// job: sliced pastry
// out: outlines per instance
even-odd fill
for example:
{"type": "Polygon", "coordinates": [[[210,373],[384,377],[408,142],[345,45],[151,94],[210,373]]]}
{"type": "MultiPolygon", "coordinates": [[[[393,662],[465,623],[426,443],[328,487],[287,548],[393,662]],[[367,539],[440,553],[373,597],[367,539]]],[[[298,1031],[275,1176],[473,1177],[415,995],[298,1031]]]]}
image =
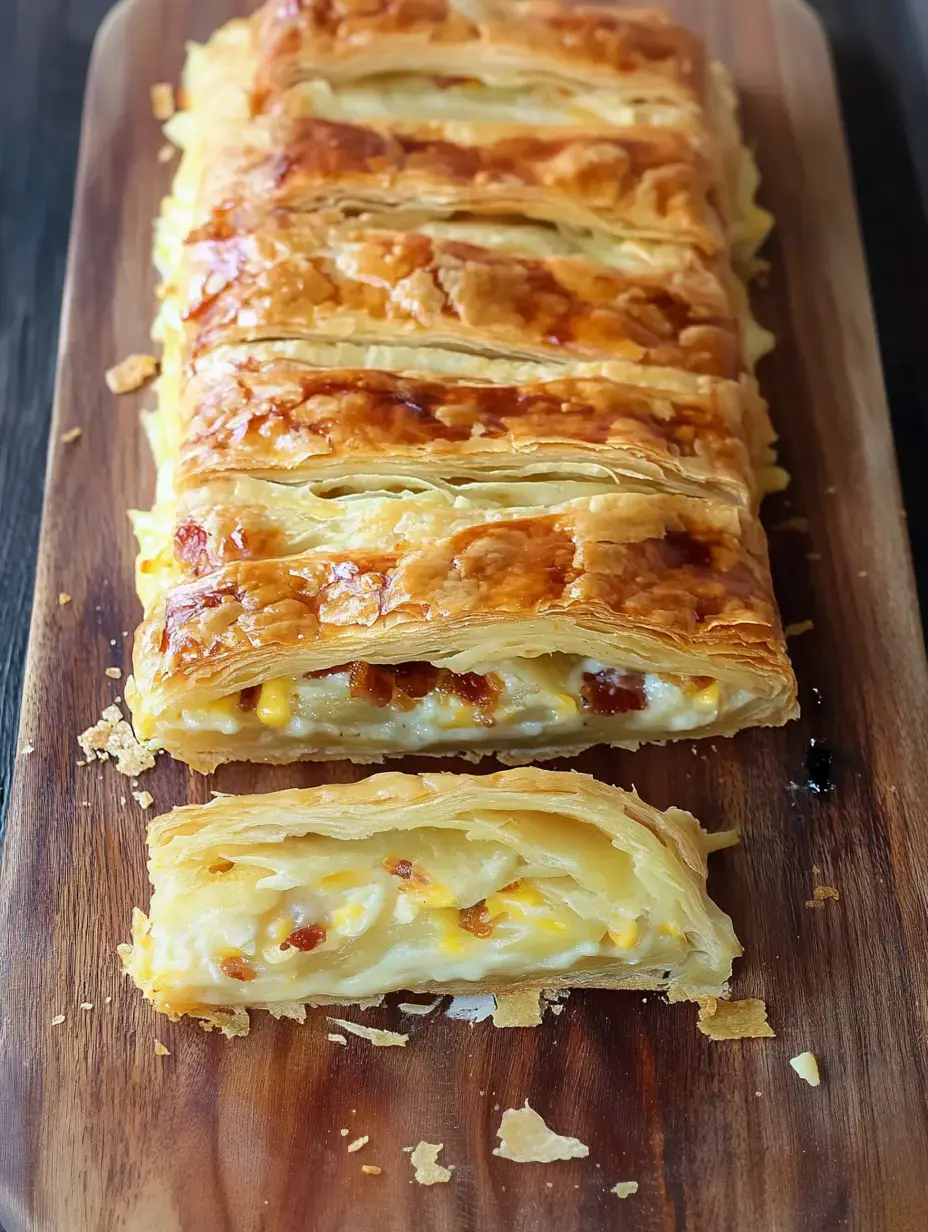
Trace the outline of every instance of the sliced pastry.
{"type": "Polygon", "coordinates": [[[135,911],[131,945],[120,947],[125,969],[156,1009],[176,1019],[186,1014],[234,1035],[247,1032],[249,1007],[302,1020],[306,1003],[363,1000],[401,989],[433,993],[586,987],[670,990],[677,999],[724,995],[739,945],[729,919],[706,895],[706,857],[735,836],[705,833],[691,815],[673,808],[661,813],[631,794],[576,774],[520,769],[489,776],[380,774],[361,782],[243,797],[221,796],[205,806],[186,806],[158,819],[148,828],[152,893],[148,915],[135,911]]]}

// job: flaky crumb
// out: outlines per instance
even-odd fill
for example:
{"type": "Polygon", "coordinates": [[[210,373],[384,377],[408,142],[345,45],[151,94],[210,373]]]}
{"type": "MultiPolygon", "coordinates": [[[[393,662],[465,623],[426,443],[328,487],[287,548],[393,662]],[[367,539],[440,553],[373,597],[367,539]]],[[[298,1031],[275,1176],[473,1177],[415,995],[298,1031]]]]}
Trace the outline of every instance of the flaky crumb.
{"type": "Polygon", "coordinates": [[[515,1027],[534,1027],[542,1023],[541,997],[538,989],[518,989],[511,991],[495,993],[496,1006],[492,1015],[494,1026],[498,1028],[515,1027]]]}
{"type": "Polygon", "coordinates": [[[828,885],[816,885],[813,890],[813,898],[806,901],[806,907],[813,909],[823,909],[825,901],[830,900],[840,901],[840,892],[835,888],[828,885]]]}
{"type": "Polygon", "coordinates": [[[619,1182],[609,1191],[622,1199],[624,1199],[634,1194],[638,1191],[638,1183],[633,1181],[627,1182],[619,1182]]]}
{"type": "Polygon", "coordinates": [[[415,1003],[403,1002],[398,1005],[398,1009],[402,1013],[415,1016],[419,1015],[423,1016],[429,1014],[441,1003],[441,997],[436,997],[431,1002],[423,1003],[415,1003]]]}
{"type": "Polygon", "coordinates": [[[327,1034],[327,1040],[347,1047],[347,1038],[342,1034],[333,1032],[327,1034]]]}
{"type": "Polygon", "coordinates": [[[794,531],[802,533],[808,533],[809,527],[809,520],[804,516],[798,515],[794,515],[776,524],[771,528],[773,532],[786,531],[794,531]]]}
{"type": "Polygon", "coordinates": [[[21,747],[20,752],[20,756],[28,756],[35,751],[35,746],[30,743],[26,743],[21,747]]]}
{"type": "Polygon", "coordinates": [[[589,1148],[576,1138],[557,1134],[547,1126],[542,1117],[530,1107],[527,1099],[523,1108],[505,1110],[497,1134],[501,1141],[499,1146],[492,1151],[494,1155],[517,1162],[548,1162],[589,1156],[589,1148]]]}
{"type": "Polygon", "coordinates": [[[80,427],[74,427],[61,434],[60,439],[62,443],[69,444],[79,439],[83,434],[83,429],[80,427]]]}
{"type": "Polygon", "coordinates": [[[450,1181],[453,1165],[449,1168],[438,1164],[437,1159],[439,1153],[443,1148],[443,1144],[433,1144],[421,1140],[412,1150],[410,1161],[414,1169],[414,1180],[421,1185],[431,1185],[450,1181]]]}
{"type": "Polygon", "coordinates": [[[730,1001],[713,997],[699,998],[698,1030],[712,1040],[719,1041],[746,1038],[769,1038],[775,1035],[767,1020],[766,1006],[762,1000],[749,998],[736,1001],[730,1001]]]}
{"type": "Polygon", "coordinates": [[[118,395],[128,394],[139,389],[155,376],[159,369],[159,362],[156,357],[149,354],[132,354],[105,372],[105,379],[107,386],[112,393],[118,395]]]}
{"type": "Polygon", "coordinates": [[[81,1010],[90,1011],[94,1009],[93,1003],[87,1002],[86,1001],[80,1003],[79,1007],[81,1010]]]}
{"type": "Polygon", "coordinates": [[[143,811],[148,809],[153,802],[153,797],[149,791],[132,791],[132,796],[143,811]]]}
{"type": "Polygon", "coordinates": [[[55,1026],[60,1025],[65,1022],[66,1015],[62,1013],[60,1013],[52,1017],[50,1021],[50,1025],[55,1026]]]}
{"type": "Polygon", "coordinates": [[[368,1175],[382,1175],[382,1169],[377,1166],[365,1164],[361,1166],[361,1171],[368,1175]]]}
{"type": "Polygon", "coordinates": [[[151,107],[154,118],[162,122],[169,120],[175,114],[175,99],[173,86],[169,83],[155,83],[150,88],[151,107]]]}
{"type": "Polygon", "coordinates": [[[64,606],[68,604],[72,601],[72,595],[66,592],[59,592],[58,601],[59,606],[64,606]]]}
{"type": "Polygon", "coordinates": [[[156,1038],[154,1041],[154,1050],[156,1055],[161,1056],[167,1056],[171,1055],[170,1052],[164,1044],[156,1038]]]}
{"type": "Polygon", "coordinates": [[[796,1073],[811,1086],[816,1087],[820,1086],[820,1073],[816,1057],[811,1052],[806,1051],[790,1059],[789,1063],[796,1073]]]}
{"type": "Polygon", "coordinates": [[[348,1128],[341,1128],[339,1132],[342,1137],[347,1137],[350,1132],[348,1128]]]}
{"type": "Polygon", "coordinates": [[[799,636],[814,629],[814,623],[811,619],[793,623],[786,626],[784,632],[786,638],[794,638],[799,636]]]}
{"type": "Polygon", "coordinates": [[[357,1036],[368,1040],[376,1047],[385,1047],[396,1046],[405,1047],[409,1036],[385,1030],[363,1026],[349,1021],[330,1017],[328,1021],[348,1032],[357,1036]]]}
{"type": "Polygon", "coordinates": [[[116,760],[116,770],[132,778],[155,765],[155,755],[138,742],[132,729],[116,705],[111,705],[104,710],[100,720],[81,734],[78,739],[81,749],[90,761],[95,757],[103,761],[113,756],[116,760]]]}
{"type": "Polygon", "coordinates": [[[159,164],[165,164],[173,158],[176,152],[176,147],[169,142],[162,145],[159,149],[157,155],[157,160],[159,164]]]}
{"type": "Polygon", "coordinates": [[[355,1153],[364,1147],[369,1142],[369,1138],[368,1134],[363,1136],[359,1137],[347,1145],[347,1153],[355,1153]]]}
{"type": "Polygon", "coordinates": [[[122,671],[119,667],[111,666],[105,669],[104,674],[111,679],[120,679],[122,675],[122,671]]]}

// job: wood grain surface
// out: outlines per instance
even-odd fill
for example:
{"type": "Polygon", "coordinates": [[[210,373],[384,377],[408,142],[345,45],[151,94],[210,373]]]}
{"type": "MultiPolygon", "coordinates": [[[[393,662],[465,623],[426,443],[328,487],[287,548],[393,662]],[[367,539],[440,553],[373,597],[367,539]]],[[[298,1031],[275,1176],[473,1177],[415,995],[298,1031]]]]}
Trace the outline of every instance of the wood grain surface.
{"type": "MultiPolygon", "coordinates": [[[[928,956],[925,945],[928,682],[869,299],[827,49],[816,20],[794,0],[677,0],[674,15],[704,32],[735,73],[765,178],[764,201],[779,217],[769,284],[758,297],[758,313],[781,339],[761,372],[794,484],[766,509],[777,587],[786,622],[812,619],[816,627],[793,643],[805,715],[784,731],[746,733],[731,741],[584,755],[572,764],[662,804],[684,804],[713,826],[740,825],[744,846],[717,856],[711,886],[747,945],[735,991],[767,998],[777,1039],[713,1045],[695,1032],[693,1009],[631,994],[574,994],[563,1014],[533,1031],[401,1018],[395,1006],[346,1016],[412,1033],[406,1050],[330,1045],[321,1012],[300,1028],[259,1017],[249,1039],[231,1042],[156,1018],[121,976],[114,947],[127,936],[131,905],[146,901],[142,814],[111,766],[78,768],[75,737],[122,688],[103,669],[130,666],[130,631],[139,615],[130,580],[133,543],[124,509],[149,500],[153,475],[135,413],[145,396],[113,402],[101,381],[106,366],[146,344],[153,308],[150,225],[171,173],[155,159],[163,139],[149,113],[148,85],[178,76],[185,43],[241,9],[233,0],[134,0],[111,15],[96,45],[88,91],[20,743],[36,747],[16,763],[0,897],[0,1218],[5,1228],[66,1232],[406,1232],[659,1230],[801,1232],[838,1228],[897,1232],[928,1227],[928,956]],[[518,1166],[491,1156],[501,1111],[528,1099],[555,1128],[590,1144],[588,1160],[518,1166]],[[423,1139],[444,1143],[443,1162],[456,1165],[450,1184],[421,1189],[401,1148],[423,1139]],[[809,1047],[820,1057],[824,1085],[811,1090],[789,1069],[788,1058],[809,1047]],[[809,911],[814,865],[842,898],[809,911]],[[608,1189],[618,1180],[638,1180],[639,1193],[621,1203],[608,1189]],[[797,515],[808,519],[808,533],[774,528],[797,515]],[[347,1155],[346,1141],[370,1134],[362,1153],[347,1155]],[[70,445],[58,440],[73,425],[85,434],[70,445]],[[172,1055],[155,1057],[155,1035],[172,1055]]],[[[352,766],[228,767],[206,779],[164,759],[142,782],[160,809],[219,790],[251,790],[364,775],[352,766]]]]}

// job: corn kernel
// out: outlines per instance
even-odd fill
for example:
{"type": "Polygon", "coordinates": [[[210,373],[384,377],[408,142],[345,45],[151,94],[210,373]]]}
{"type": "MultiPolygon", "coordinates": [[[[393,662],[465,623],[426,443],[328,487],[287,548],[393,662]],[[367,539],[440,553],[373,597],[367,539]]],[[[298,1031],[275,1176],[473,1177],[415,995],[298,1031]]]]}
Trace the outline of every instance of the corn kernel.
{"type": "Polygon", "coordinates": [[[540,930],[555,933],[566,931],[566,924],[558,919],[552,918],[543,918],[537,921],[537,926],[540,930]]]}
{"type": "Polygon", "coordinates": [[[359,921],[365,916],[365,906],[361,903],[348,903],[332,911],[332,929],[337,932],[350,932],[359,921]]]}
{"type": "Polygon", "coordinates": [[[405,893],[418,902],[421,906],[436,909],[454,907],[457,901],[452,892],[442,884],[434,882],[423,886],[415,886],[405,889],[405,893]]]}
{"type": "Polygon", "coordinates": [[[367,884],[369,877],[357,870],[345,870],[322,877],[317,884],[317,888],[325,893],[337,892],[358,887],[363,884],[367,884]]]}
{"type": "Polygon", "coordinates": [[[272,728],[284,728],[290,720],[292,711],[291,700],[293,681],[291,677],[284,677],[265,682],[261,687],[256,712],[258,719],[265,725],[272,728]]]}
{"type": "Polygon", "coordinates": [[[608,929],[608,935],[614,944],[621,949],[631,949],[637,944],[639,937],[639,928],[636,920],[629,920],[613,928],[608,929]]]}
{"type": "Polygon", "coordinates": [[[268,926],[268,935],[269,941],[276,944],[280,944],[287,939],[293,929],[293,920],[289,917],[279,917],[268,926]]]}
{"type": "Polygon", "coordinates": [[[661,924],[658,931],[661,934],[673,937],[680,940],[685,940],[685,933],[671,922],[668,921],[661,924]]]}
{"type": "Polygon", "coordinates": [[[492,894],[486,897],[486,904],[491,917],[507,912],[511,914],[527,915],[531,909],[545,906],[545,899],[537,889],[525,882],[519,882],[516,889],[505,889],[492,894]]]}
{"type": "Polygon", "coordinates": [[[694,705],[706,709],[714,709],[718,707],[720,698],[720,687],[717,681],[698,691],[694,696],[692,700],[694,705]]]}

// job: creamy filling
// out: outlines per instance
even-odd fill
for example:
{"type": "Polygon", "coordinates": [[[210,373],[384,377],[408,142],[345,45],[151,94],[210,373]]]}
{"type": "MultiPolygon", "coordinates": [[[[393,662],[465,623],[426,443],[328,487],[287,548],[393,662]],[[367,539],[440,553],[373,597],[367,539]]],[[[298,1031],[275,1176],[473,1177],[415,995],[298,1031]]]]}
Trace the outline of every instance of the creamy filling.
{"type": "Polygon", "coordinates": [[[619,963],[663,972],[676,966],[695,945],[686,932],[689,923],[681,900],[665,885],[654,886],[637,874],[633,857],[617,849],[606,835],[581,826],[578,841],[565,849],[543,814],[514,814],[509,829],[530,841],[518,848],[469,837],[462,831],[422,829],[384,833],[352,842],[316,835],[207,853],[202,864],[180,867],[160,885],[153,900],[145,960],[159,991],[178,1010],[190,1004],[221,1005],[306,999],[314,994],[363,997],[394,989],[619,963]]]}
{"type": "Polygon", "coordinates": [[[163,717],[161,723],[188,731],[233,737],[243,733],[299,743],[318,748],[386,748],[406,751],[480,745],[503,747],[581,742],[595,731],[597,739],[648,739],[666,733],[700,732],[750,704],[753,695],[707,677],[684,677],[610,667],[593,660],[557,654],[508,661],[487,669],[459,674],[424,663],[382,667],[357,662],[300,678],[281,677],[202,706],[163,717]]]}

